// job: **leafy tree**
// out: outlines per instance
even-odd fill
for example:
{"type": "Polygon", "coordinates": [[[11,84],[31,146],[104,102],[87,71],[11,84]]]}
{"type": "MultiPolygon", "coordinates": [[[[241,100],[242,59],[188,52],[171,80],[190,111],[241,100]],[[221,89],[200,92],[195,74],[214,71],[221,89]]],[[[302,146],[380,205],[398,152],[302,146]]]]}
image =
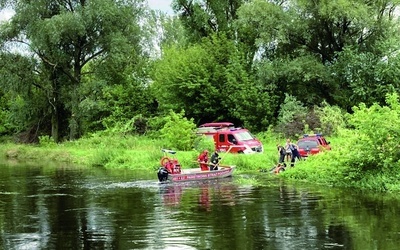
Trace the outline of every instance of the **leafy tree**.
{"type": "Polygon", "coordinates": [[[279,111],[278,122],[282,124],[286,124],[292,122],[297,114],[306,114],[307,110],[301,102],[299,101],[294,97],[286,94],[284,102],[281,106],[279,111]]]}
{"type": "MultiPolygon", "coordinates": [[[[338,104],[342,107],[348,108],[362,100],[362,95],[367,97],[369,93],[377,93],[372,89],[381,84],[381,75],[372,77],[378,61],[383,58],[385,54],[392,51],[398,42],[394,12],[400,1],[370,1],[366,0],[342,1],[310,1],[306,0],[272,1],[256,0],[242,6],[238,11],[237,23],[239,36],[243,34],[254,38],[254,47],[257,60],[270,64],[269,70],[270,82],[280,87],[303,102],[310,107],[324,100],[331,104],[338,104]],[[354,74],[359,67],[366,76],[354,77],[358,82],[357,86],[352,86],[354,78],[343,77],[341,70],[353,63],[357,64],[354,74]],[[347,53],[343,51],[350,50],[354,52],[351,63],[345,65],[347,53]],[[332,66],[341,61],[343,56],[343,61],[340,66],[336,68],[332,66]],[[391,41],[391,45],[381,46],[385,41],[391,41]],[[362,94],[363,89],[369,90],[362,94]],[[360,93],[354,95],[352,91],[360,93]],[[361,89],[360,84],[365,84],[361,89]],[[369,55],[373,55],[373,61],[369,55]]],[[[383,101],[385,93],[383,86],[376,97],[383,101]]],[[[382,67],[380,72],[384,72],[390,68],[382,67]]]]}
{"type": "Polygon", "coordinates": [[[10,127],[10,125],[8,119],[10,111],[9,109],[9,105],[8,101],[9,99],[7,95],[1,92],[0,93],[0,135],[3,135],[9,133],[13,130],[10,127]]]}
{"type": "Polygon", "coordinates": [[[48,95],[49,93],[41,82],[48,82],[41,76],[34,73],[40,69],[35,58],[7,52],[0,54],[0,73],[3,77],[0,80],[2,89],[5,93],[2,99],[4,102],[5,116],[2,120],[7,126],[9,130],[3,132],[12,133],[26,131],[27,133],[21,135],[20,141],[32,142],[37,140],[37,132],[46,127],[46,119],[49,119],[49,110],[51,106],[47,106],[48,95]]]}
{"type": "Polygon", "coordinates": [[[153,18],[157,24],[153,27],[157,30],[153,33],[157,39],[159,48],[163,48],[165,46],[171,46],[173,45],[181,47],[186,47],[189,42],[189,38],[190,34],[184,27],[182,22],[179,18],[175,16],[171,16],[161,13],[153,18]]]}
{"type": "MultiPolygon", "coordinates": [[[[57,142],[59,138],[60,125],[62,121],[61,117],[65,117],[68,121],[69,139],[80,137],[83,116],[81,106],[82,96],[80,90],[82,83],[82,75],[92,73],[85,70],[85,66],[92,62],[95,68],[102,65],[114,65],[109,61],[118,62],[115,67],[120,69],[123,64],[126,54],[135,57],[141,53],[141,31],[139,24],[142,6],[140,1],[83,0],[53,1],[47,0],[35,1],[19,0],[21,1],[3,0],[2,4],[12,4],[15,12],[10,22],[2,24],[0,31],[0,43],[3,47],[3,51],[8,49],[4,45],[12,43],[22,44],[26,45],[27,54],[32,56],[38,66],[33,69],[40,81],[28,83],[29,87],[45,92],[48,105],[51,114],[52,136],[57,142]]],[[[18,80],[14,85],[22,84],[18,80]]],[[[20,67],[17,71],[22,71],[20,67]]],[[[63,135],[66,131],[61,131],[63,135]]]]}
{"type": "Polygon", "coordinates": [[[330,67],[333,77],[332,81],[336,82],[333,94],[336,103],[347,110],[351,110],[352,106],[357,103],[362,102],[367,105],[371,105],[377,102],[382,104],[385,103],[385,96],[389,93],[400,90],[400,83],[398,80],[400,76],[400,72],[398,67],[400,62],[397,53],[385,57],[381,53],[377,54],[367,51],[363,52],[356,48],[345,48],[339,55],[337,61],[330,67]]]}
{"type": "Polygon", "coordinates": [[[182,21],[185,27],[191,35],[192,41],[199,41],[205,37],[209,37],[218,32],[229,34],[228,37],[233,37],[235,32],[234,31],[233,20],[237,19],[237,11],[241,5],[246,1],[242,0],[228,0],[230,1],[222,0],[173,0],[172,6],[182,21]]]}
{"type": "Polygon", "coordinates": [[[109,129],[115,126],[124,126],[132,120],[132,118],[138,115],[149,117],[156,113],[157,105],[150,91],[148,81],[148,73],[150,64],[148,59],[132,52],[132,53],[126,56],[120,55],[114,56],[109,60],[98,63],[93,63],[85,67],[85,72],[93,72],[93,74],[88,74],[83,76],[80,92],[83,97],[80,103],[80,107],[83,118],[82,129],[85,133],[95,130],[109,129]]]}
{"type": "Polygon", "coordinates": [[[155,64],[152,86],[161,110],[172,110],[177,111],[184,108],[187,117],[193,117],[197,123],[216,120],[228,120],[240,124],[252,124],[258,128],[267,123],[268,117],[260,118],[260,114],[265,114],[269,112],[268,101],[268,96],[250,77],[245,69],[241,53],[237,51],[234,43],[221,34],[220,36],[214,36],[208,39],[204,39],[201,44],[193,45],[187,48],[170,47],[165,49],[163,58],[155,64]]]}
{"type": "Polygon", "coordinates": [[[213,97],[217,92],[216,88],[209,83],[212,74],[207,69],[213,67],[213,62],[211,57],[205,57],[206,51],[199,46],[193,46],[186,49],[181,49],[174,47],[164,49],[163,58],[154,64],[153,77],[154,82],[152,84],[153,93],[156,97],[161,109],[165,112],[171,109],[177,112],[182,109],[184,109],[188,117],[194,117],[201,118],[201,112],[205,118],[211,113],[208,109],[208,99],[213,97]]]}
{"type": "Polygon", "coordinates": [[[305,126],[305,119],[309,114],[307,109],[302,102],[296,99],[296,97],[286,94],[284,101],[281,106],[280,105],[276,132],[277,131],[288,137],[299,135],[300,133],[304,132],[305,126]]]}
{"type": "Polygon", "coordinates": [[[248,2],[252,2],[248,0],[174,0],[172,3],[172,7],[182,23],[186,31],[186,36],[190,42],[201,42],[203,38],[215,36],[213,35],[222,33],[230,40],[235,42],[237,49],[243,53],[245,61],[241,62],[246,64],[246,71],[250,72],[252,63],[257,49],[255,45],[255,39],[257,38],[256,31],[253,26],[247,30],[249,32],[238,32],[238,27],[235,22],[239,18],[238,13],[239,9],[248,2]]]}

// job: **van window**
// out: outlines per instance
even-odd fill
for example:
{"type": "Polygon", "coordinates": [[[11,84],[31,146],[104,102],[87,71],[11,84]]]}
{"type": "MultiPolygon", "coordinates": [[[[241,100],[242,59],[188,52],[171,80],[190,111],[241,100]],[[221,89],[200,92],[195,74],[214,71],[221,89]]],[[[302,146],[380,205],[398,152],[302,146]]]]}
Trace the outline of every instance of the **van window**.
{"type": "Polygon", "coordinates": [[[228,134],[228,141],[232,143],[236,144],[236,137],[235,139],[234,135],[230,134],[228,134]]]}
{"type": "Polygon", "coordinates": [[[301,140],[303,141],[299,141],[298,144],[297,144],[300,149],[305,149],[303,150],[314,148],[318,148],[318,144],[317,141],[311,140],[301,140]]]}
{"type": "Polygon", "coordinates": [[[224,134],[220,134],[219,137],[219,142],[225,142],[225,135],[224,134]]]}
{"type": "Polygon", "coordinates": [[[254,139],[254,135],[253,137],[252,134],[248,132],[239,132],[241,133],[237,133],[235,134],[237,139],[239,140],[237,141],[241,141],[252,140],[254,139]]]}

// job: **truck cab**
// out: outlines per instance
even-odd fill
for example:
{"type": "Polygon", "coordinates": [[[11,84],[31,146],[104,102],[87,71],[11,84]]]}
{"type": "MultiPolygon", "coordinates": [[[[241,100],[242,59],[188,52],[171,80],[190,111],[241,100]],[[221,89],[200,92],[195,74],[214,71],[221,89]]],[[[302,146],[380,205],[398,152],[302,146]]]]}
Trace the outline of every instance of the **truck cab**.
{"type": "Polygon", "coordinates": [[[261,142],[250,133],[247,129],[233,126],[233,123],[225,122],[219,122],[217,123],[209,123],[203,124],[197,129],[197,134],[204,135],[213,139],[215,145],[215,149],[220,152],[226,152],[250,154],[251,153],[263,152],[263,146],[261,142]]]}

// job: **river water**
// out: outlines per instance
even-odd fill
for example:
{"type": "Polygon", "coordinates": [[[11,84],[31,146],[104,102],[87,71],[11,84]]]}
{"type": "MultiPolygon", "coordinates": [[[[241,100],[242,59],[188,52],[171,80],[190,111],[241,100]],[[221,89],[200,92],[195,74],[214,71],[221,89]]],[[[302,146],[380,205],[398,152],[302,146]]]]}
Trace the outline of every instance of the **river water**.
{"type": "Polygon", "coordinates": [[[42,165],[2,164],[0,168],[0,226],[1,234],[0,249],[230,249],[398,249],[400,245],[400,203],[398,199],[388,195],[375,194],[283,182],[264,173],[256,175],[266,186],[260,187],[238,185],[235,181],[238,175],[218,181],[183,183],[185,184],[158,184],[155,172],[150,175],[127,170],[107,170],[100,168],[82,168],[66,166],[42,165]]]}

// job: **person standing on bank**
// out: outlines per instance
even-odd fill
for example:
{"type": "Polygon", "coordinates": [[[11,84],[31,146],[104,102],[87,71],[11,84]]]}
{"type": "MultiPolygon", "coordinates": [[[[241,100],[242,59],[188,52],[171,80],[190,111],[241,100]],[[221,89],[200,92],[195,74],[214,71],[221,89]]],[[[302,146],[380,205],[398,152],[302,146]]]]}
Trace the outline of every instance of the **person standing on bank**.
{"type": "Polygon", "coordinates": [[[286,151],[284,147],[279,144],[277,144],[278,153],[279,157],[279,159],[278,163],[283,163],[285,161],[286,151]]]}
{"type": "Polygon", "coordinates": [[[291,140],[289,139],[287,139],[285,147],[286,153],[286,161],[288,161],[288,162],[292,160],[293,157],[291,147],[291,140]]]}
{"type": "Polygon", "coordinates": [[[218,170],[218,168],[219,160],[222,158],[219,158],[219,155],[217,151],[215,151],[212,155],[210,161],[210,171],[214,170],[218,170]]]}
{"type": "Polygon", "coordinates": [[[298,150],[298,146],[296,144],[292,143],[291,144],[292,154],[292,159],[293,157],[295,161],[297,159],[300,160],[302,159],[300,154],[298,150]]]}

